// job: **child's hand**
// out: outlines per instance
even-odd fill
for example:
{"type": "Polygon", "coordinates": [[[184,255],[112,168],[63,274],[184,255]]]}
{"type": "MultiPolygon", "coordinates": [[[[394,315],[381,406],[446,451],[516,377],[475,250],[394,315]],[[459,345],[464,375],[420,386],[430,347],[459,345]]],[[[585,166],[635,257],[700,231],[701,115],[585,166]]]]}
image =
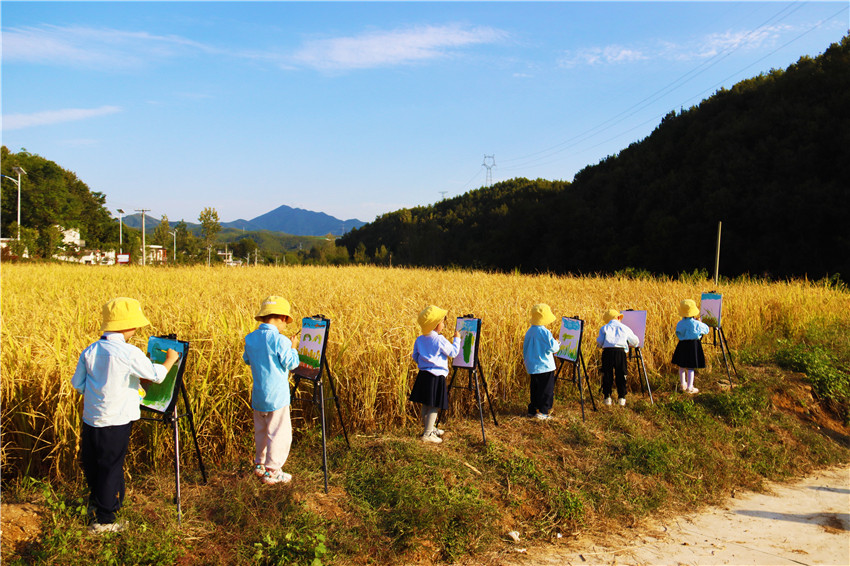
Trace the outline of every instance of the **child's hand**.
{"type": "Polygon", "coordinates": [[[298,344],[300,339],[300,332],[293,336],[291,340],[293,348],[297,347],[298,344]]]}
{"type": "Polygon", "coordinates": [[[173,349],[167,349],[166,352],[166,358],[164,364],[172,365],[178,361],[179,355],[177,351],[173,349]]]}
{"type": "Polygon", "coordinates": [[[460,337],[460,335],[459,331],[456,330],[453,337],[456,338],[460,337]]]}

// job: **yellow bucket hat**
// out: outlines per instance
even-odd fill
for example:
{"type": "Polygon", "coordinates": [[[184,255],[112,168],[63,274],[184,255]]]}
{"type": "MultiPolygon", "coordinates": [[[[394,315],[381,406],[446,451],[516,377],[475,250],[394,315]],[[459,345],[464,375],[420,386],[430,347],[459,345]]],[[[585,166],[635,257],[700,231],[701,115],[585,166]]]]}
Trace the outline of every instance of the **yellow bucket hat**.
{"type": "Polygon", "coordinates": [[[609,308],[603,312],[602,316],[604,323],[608,324],[607,323],[614,319],[618,319],[621,315],[621,314],[617,309],[609,308]]]}
{"type": "Polygon", "coordinates": [[[548,304],[541,303],[533,306],[530,310],[530,325],[536,325],[545,326],[553,322],[556,318],[548,304]]]}
{"type": "Polygon", "coordinates": [[[680,316],[685,317],[695,317],[699,314],[699,310],[694,300],[690,299],[686,299],[681,301],[678,308],[678,312],[680,316]]]}
{"type": "Polygon", "coordinates": [[[255,316],[255,320],[260,321],[261,318],[269,315],[277,315],[284,316],[289,324],[292,322],[291,310],[290,303],[282,297],[273,295],[267,297],[261,302],[260,309],[255,316]]]}
{"type": "Polygon", "coordinates": [[[447,310],[442,309],[434,305],[430,305],[420,312],[418,316],[417,321],[421,329],[422,335],[426,335],[436,328],[439,323],[447,316],[447,310]]]}
{"type": "Polygon", "coordinates": [[[114,331],[120,331],[143,327],[151,324],[149,320],[143,314],[139,301],[131,298],[120,297],[111,300],[102,307],[102,321],[101,332],[114,331]]]}

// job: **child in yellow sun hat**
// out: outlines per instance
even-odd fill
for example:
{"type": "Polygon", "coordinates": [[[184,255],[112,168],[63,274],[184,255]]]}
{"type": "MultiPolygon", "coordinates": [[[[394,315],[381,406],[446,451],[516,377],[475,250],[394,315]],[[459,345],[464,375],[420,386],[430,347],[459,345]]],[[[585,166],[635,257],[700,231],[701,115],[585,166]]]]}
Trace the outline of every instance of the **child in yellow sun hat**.
{"type": "Polygon", "coordinates": [[[679,303],[678,312],[682,319],[676,324],[676,335],[679,340],[672,358],[672,363],[679,366],[679,374],[681,390],[690,394],[696,394],[699,390],[693,385],[695,369],[705,367],[705,359],[701,341],[702,336],[709,333],[709,326],[697,319],[700,312],[693,299],[685,299],[679,303]]]}
{"type": "Polygon", "coordinates": [[[421,403],[421,421],[423,425],[423,432],[419,439],[424,442],[438,444],[442,442],[442,430],[436,428],[436,422],[439,411],[448,409],[448,392],[445,380],[448,374],[448,359],[458,355],[461,347],[461,340],[459,332],[455,330],[452,343],[440,334],[444,330],[447,311],[431,304],[419,313],[417,320],[422,334],[415,340],[412,357],[419,370],[410,395],[409,400],[416,403],[421,403]]]}
{"type": "Polygon", "coordinates": [[[133,421],[140,419],[139,392],[140,380],[161,383],[180,355],[173,349],[166,350],[166,360],[161,364],[153,363],[141,349],[128,343],[138,328],[150,325],[136,299],[120,297],[111,300],[102,307],[101,337],[81,352],[71,383],[74,389],[83,395],[83,408],[80,457],[89,492],[89,509],[93,514],[90,530],[95,533],[116,532],[124,528],[116,520],[116,512],[121,508],[125,493],[123,464],[128,448],[133,421]]]}
{"type": "Polygon", "coordinates": [[[629,327],[622,323],[623,315],[614,308],[603,311],[603,320],[605,324],[601,327],[597,339],[597,345],[602,348],[601,362],[602,366],[602,386],[605,405],[612,405],[611,396],[614,382],[616,382],[619,406],[625,406],[627,390],[626,382],[627,366],[627,356],[629,348],[638,346],[640,340],[629,327]]]}
{"type": "Polygon", "coordinates": [[[245,336],[243,361],[251,367],[253,383],[251,402],[253,413],[255,446],[254,473],[266,485],[291,482],[292,476],[281,470],[288,458],[292,442],[292,431],[290,413],[289,371],[299,367],[299,354],[293,343],[297,344],[297,338],[290,339],[283,334],[286,325],[292,322],[290,303],[282,297],[272,295],[263,300],[254,318],[260,323],[257,329],[245,336]]]}
{"type": "Polygon", "coordinates": [[[554,398],[555,366],[554,355],[559,349],[560,345],[546,326],[557,320],[548,304],[540,303],[530,308],[530,327],[525,334],[523,344],[523,358],[529,377],[530,401],[528,408],[528,417],[535,417],[540,420],[549,420],[554,398]]]}

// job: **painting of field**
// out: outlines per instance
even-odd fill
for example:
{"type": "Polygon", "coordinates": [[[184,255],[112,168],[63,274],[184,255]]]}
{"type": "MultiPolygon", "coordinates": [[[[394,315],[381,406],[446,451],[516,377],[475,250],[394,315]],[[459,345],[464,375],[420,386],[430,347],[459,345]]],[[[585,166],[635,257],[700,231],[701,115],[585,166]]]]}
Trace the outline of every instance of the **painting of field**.
{"type": "MultiPolygon", "coordinates": [[[[329,267],[179,268],[106,267],[45,264],[12,265],[2,267],[2,464],[4,473],[63,476],[79,473],[75,461],[79,443],[80,399],[69,383],[81,350],[98,338],[102,304],[118,295],[138,298],[152,325],[140,330],[132,342],[143,349],[149,336],[173,333],[190,343],[184,379],[193,407],[201,450],[219,462],[243,458],[253,439],[250,403],[251,373],[242,360],[243,337],[257,326],[252,313],[261,298],[275,293],[291,301],[295,320],[320,312],[334,322],[325,354],[352,429],[376,434],[415,420],[417,414],[407,399],[416,370],[410,356],[418,330],[416,315],[429,303],[449,309],[449,318],[473,311],[487,330],[480,335],[479,356],[497,411],[512,411],[526,402],[528,379],[521,358],[529,306],[546,301],[556,313],[568,312],[585,321],[586,332],[595,333],[602,324],[601,313],[611,304],[639,304],[649,312],[644,357],[654,392],[673,388],[673,370],[669,361],[676,343],[677,306],[683,297],[699,296],[705,281],[505,274],[455,270],[392,269],[366,266],[329,267]]],[[[850,298],[846,292],[803,281],[771,283],[744,280],[719,285],[724,297],[724,329],[734,352],[774,336],[795,339],[811,322],[847,316],[850,298]]],[[[139,425],[131,446],[130,465],[156,461],[168,466],[166,431],[139,425]]],[[[585,350],[591,384],[595,382],[599,350],[592,346],[585,350]]],[[[709,365],[718,363],[715,351],[706,347],[709,365]]],[[[289,335],[295,335],[301,322],[295,322],[289,335]]]]}

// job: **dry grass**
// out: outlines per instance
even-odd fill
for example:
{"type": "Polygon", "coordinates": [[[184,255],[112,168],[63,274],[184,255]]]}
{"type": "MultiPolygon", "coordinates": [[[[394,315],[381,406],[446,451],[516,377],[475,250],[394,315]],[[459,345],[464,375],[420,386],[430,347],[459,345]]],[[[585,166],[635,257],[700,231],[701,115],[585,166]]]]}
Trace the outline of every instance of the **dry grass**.
{"type": "MultiPolygon", "coordinates": [[[[79,353],[99,335],[101,305],[115,296],[130,296],[140,300],[152,326],[142,330],[133,341],[142,348],[148,335],[174,333],[191,344],[186,377],[203,452],[222,462],[243,458],[250,443],[250,372],[241,360],[242,338],[256,326],[252,316],[261,299],[270,294],[283,295],[291,300],[296,318],[322,313],[331,319],[328,357],[352,428],[367,432],[384,431],[408,422],[413,410],[407,400],[413,366],[409,357],[416,334],[415,314],[430,302],[449,310],[449,317],[472,313],[483,319],[481,359],[490,390],[497,404],[518,405],[526,398],[527,379],[521,360],[521,340],[528,326],[528,307],[546,301],[557,315],[578,316],[586,321],[584,349],[592,379],[598,355],[594,341],[605,307],[647,309],[648,324],[644,357],[655,387],[671,388],[669,359],[675,346],[676,305],[683,298],[699,299],[701,293],[712,289],[710,283],[589,277],[528,276],[461,271],[389,269],[372,267],[202,268],[157,269],[46,265],[4,265],[2,281],[2,463],[4,470],[59,477],[73,472],[79,426],[79,398],[69,384],[79,353]]],[[[734,349],[763,344],[766,336],[798,337],[815,319],[830,322],[849,311],[849,294],[802,281],[776,283],[746,282],[725,283],[716,290],[724,295],[723,326],[734,349]]],[[[160,431],[142,431],[133,443],[131,460],[154,460],[167,443],[160,441],[160,431]]]]}

